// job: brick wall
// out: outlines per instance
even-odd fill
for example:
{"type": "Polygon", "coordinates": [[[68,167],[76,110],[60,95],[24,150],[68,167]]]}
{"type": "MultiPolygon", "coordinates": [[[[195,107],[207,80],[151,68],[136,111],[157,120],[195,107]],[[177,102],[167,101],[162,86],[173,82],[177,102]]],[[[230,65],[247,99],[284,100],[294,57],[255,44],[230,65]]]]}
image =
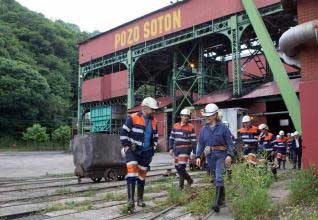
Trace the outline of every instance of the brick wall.
{"type": "MultiPolygon", "coordinates": [[[[318,78],[318,47],[314,45],[313,44],[302,45],[301,50],[300,58],[302,69],[302,80],[304,81],[313,80],[317,80],[318,78]]],[[[316,0],[299,0],[297,1],[298,7],[298,14],[299,24],[307,22],[313,20],[318,19],[318,1],[316,0]]]]}
{"type": "MultiPolygon", "coordinates": [[[[300,86],[301,117],[302,119],[303,145],[304,147],[303,152],[303,156],[304,166],[307,167],[311,164],[316,164],[318,167],[318,154],[317,137],[316,132],[318,129],[318,125],[315,120],[318,114],[318,107],[317,102],[315,102],[318,91],[318,49],[317,45],[308,44],[300,46],[301,51],[300,55],[302,79],[300,86]]],[[[297,0],[298,14],[299,24],[313,20],[318,19],[318,0],[297,0]]]]}

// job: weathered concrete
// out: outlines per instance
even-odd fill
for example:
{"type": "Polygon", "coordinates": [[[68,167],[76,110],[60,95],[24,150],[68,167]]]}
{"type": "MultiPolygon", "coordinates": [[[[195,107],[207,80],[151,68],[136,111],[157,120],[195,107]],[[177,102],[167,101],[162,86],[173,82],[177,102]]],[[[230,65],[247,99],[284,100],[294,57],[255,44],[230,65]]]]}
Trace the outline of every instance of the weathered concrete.
{"type": "Polygon", "coordinates": [[[0,178],[17,177],[44,176],[43,175],[49,174],[70,173],[74,171],[73,158],[71,154],[67,154],[62,152],[0,152],[0,178]]]}
{"type": "MultiPolygon", "coordinates": [[[[43,176],[49,174],[57,174],[72,173],[74,170],[73,158],[72,154],[68,154],[61,152],[0,152],[0,180],[4,180],[7,178],[33,177],[43,176]]],[[[152,161],[151,165],[155,166],[161,164],[172,164],[173,160],[171,156],[167,153],[156,153],[152,161]]]]}

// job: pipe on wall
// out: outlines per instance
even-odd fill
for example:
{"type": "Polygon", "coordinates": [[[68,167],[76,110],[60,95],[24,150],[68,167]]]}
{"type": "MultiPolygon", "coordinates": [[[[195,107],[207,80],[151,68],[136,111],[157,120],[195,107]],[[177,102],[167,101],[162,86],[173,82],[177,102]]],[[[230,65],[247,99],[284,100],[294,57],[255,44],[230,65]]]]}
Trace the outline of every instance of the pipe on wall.
{"type": "Polygon", "coordinates": [[[314,20],[296,26],[291,28],[282,35],[279,40],[279,47],[281,51],[282,53],[283,51],[282,57],[286,63],[300,67],[299,59],[298,59],[297,55],[299,54],[300,50],[300,46],[305,43],[314,41],[318,46],[318,20],[314,20]]]}

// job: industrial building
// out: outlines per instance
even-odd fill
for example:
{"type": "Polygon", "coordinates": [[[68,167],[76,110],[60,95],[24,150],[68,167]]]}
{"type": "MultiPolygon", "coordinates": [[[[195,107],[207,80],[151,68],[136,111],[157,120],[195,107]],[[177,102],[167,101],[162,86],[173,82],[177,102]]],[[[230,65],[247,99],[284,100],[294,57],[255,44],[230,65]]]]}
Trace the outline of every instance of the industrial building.
{"type": "Polygon", "coordinates": [[[104,132],[111,133],[119,130],[128,113],[139,111],[141,100],[148,95],[154,97],[160,102],[160,108],[155,115],[158,121],[159,143],[161,150],[166,150],[167,141],[172,125],[178,118],[179,113],[184,106],[192,109],[192,118],[198,135],[203,123],[200,111],[207,103],[217,103],[226,113],[230,108],[232,113],[224,116],[227,120],[233,121],[231,129],[233,133],[241,126],[239,120],[245,113],[253,116],[255,124],[267,123],[274,134],[281,130],[287,132],[302,131],[304,142],[304,162],[306,166],[311,163],[318,163],[317,137],[314,133],[318,128],[313,119],[317,118],[318,106],[315,95],[318,90],[318,3],[314,0],[221,0],[183,0],[124,24],[80,43],[79,48],[79,89],[78,112],[78,133],[89,132],[97,133],[104,132]],[[290,28],[303,24],[298,30],[294,30],[290,35],[290,28]]]}

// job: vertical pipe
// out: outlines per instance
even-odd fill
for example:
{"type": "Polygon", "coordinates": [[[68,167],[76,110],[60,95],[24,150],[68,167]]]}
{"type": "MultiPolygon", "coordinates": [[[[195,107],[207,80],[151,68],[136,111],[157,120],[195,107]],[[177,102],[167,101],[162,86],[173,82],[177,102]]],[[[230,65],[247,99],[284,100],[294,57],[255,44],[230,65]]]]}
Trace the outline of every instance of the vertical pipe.
{"type": "Polygon", "coordinates": [[[199,42],[198,59],[198,90],[198,94],[199,98],[201,98],[205,95],[204,86],[204,79],[205,77],[203,61],[203,45],[202,41],[199,42]]]}
{"type": "Polygon", "coordinates": [[[172,78],[172,106],[173,110],[172,115],[172,123],[173,125],[175,121],[176,109],[176,82],[177,66],[177,51],[175,47],[173,50],[173,61],[172,78]]]}
{"type": "Polygon", "coordinates": [[[127,63],[128,77],[128,91],[127,104],[127,108],[129,109],[133,108],[135,104],[134,87],[134,64],[132,58],[132,52],[130,48],[127,53],[127,57],[128,61],[127,63]]]}
{"type": "Polygon", "coordinates": [[[82,113],[81,98],[82,82],[83,82],[81,73],[81,69],[79,66],[78,73],[78,92],[77,109],[77,134],[83,134],[83,126],[82,113]]]}

